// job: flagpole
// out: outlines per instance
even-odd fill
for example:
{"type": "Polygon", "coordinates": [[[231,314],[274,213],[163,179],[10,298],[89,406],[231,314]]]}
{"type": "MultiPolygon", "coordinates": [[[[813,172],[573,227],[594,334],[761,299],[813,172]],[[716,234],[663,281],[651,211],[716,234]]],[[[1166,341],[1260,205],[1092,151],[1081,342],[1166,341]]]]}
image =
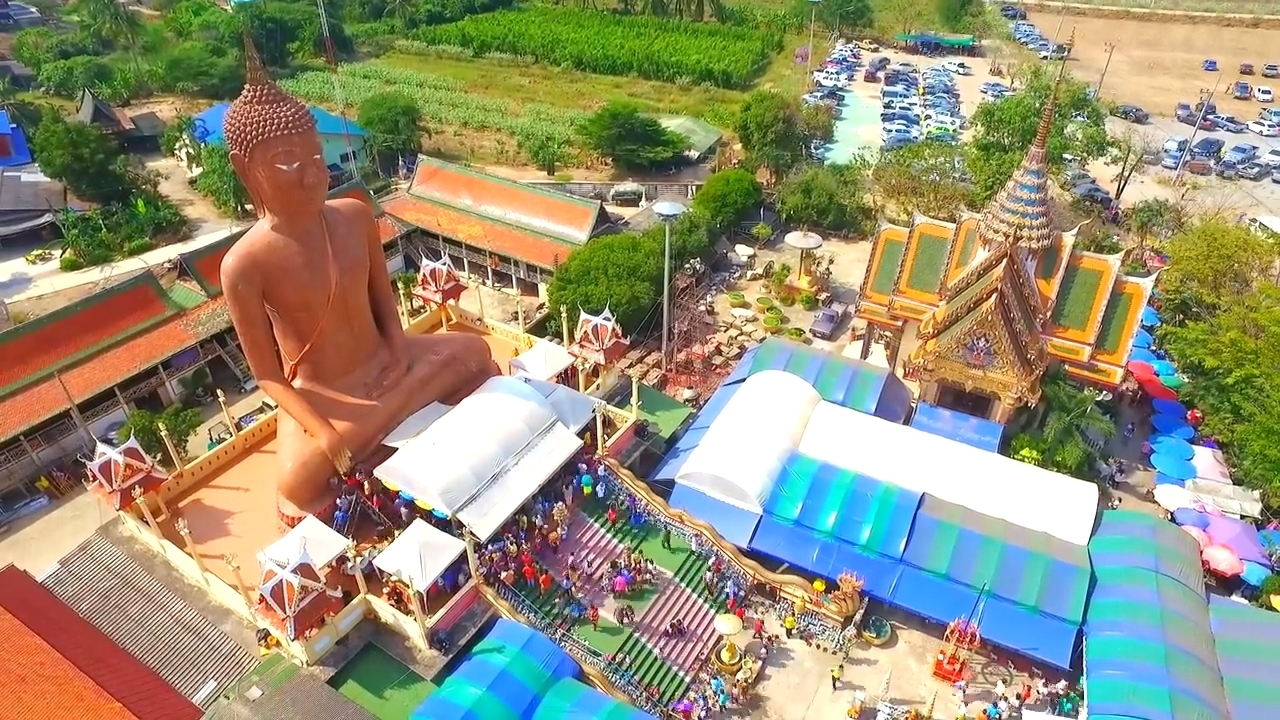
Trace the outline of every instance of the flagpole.
{"type": "Polygon", "coordinates": [[[90,448],[96,446],[97,440],[93,435],[83,417],[80,413],[75,400],[68,389],[59,373],[55,372],[54,377],[63,393],[69,405],[69,409],[73,419],[78,428],[82,430],[89,442],[90,448]]]}

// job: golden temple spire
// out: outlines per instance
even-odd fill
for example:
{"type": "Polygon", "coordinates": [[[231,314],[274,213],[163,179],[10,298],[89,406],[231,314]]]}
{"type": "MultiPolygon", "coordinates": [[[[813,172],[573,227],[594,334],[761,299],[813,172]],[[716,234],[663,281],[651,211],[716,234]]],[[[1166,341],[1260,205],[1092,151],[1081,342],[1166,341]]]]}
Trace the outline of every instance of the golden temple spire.
{"type": "Polygon", "coordinates": [[[246,85],[253,86],[270,84],[269,76],[254,43],[247,24],[242,30],[246,70],[246,85]]]}

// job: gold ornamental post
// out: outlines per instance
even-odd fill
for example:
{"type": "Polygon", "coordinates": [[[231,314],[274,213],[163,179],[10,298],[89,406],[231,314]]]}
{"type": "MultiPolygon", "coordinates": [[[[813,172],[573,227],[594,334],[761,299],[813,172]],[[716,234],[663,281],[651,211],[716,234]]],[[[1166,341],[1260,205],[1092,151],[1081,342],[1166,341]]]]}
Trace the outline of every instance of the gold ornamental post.
{"type": "Polygon", "coordinates": [[[244,600],[248,608],[252,609],[254,604],[245,584],[242,576],[240,567],[236,561],[236,555],[233,553],[227,553],[223,555],[223,560],[231,573],[237,589],[244,600]]]}
{"type": "Polygon", "coordinates": [[[153,532],[160,536],[161,532],[155,519],[149,507],[145,501],[145,493],[141,485],[135,485],[130,491],[135,503],[140,509],[146,522],[153,532]]]}
{"type": "Polygon", "coordinates": [[[208,572],[193,540],[188,523],[185,518],[178,517],[174,521],[174,528],[183,539],[185,548],[188,554],[192,557],[203,576],[204,573],[208,572]]]}

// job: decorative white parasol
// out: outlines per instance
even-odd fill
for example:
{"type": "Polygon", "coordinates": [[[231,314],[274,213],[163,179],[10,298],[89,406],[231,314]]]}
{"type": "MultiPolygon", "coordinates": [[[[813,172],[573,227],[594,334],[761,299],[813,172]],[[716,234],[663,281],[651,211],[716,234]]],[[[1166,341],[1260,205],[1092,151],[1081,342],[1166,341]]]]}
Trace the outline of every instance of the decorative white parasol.
{"type": "Polygon", "coordinates": [[[1154,498],[1158,505],[1171,512],[1184,508],[1194,507],[1198,501],[1194,494],[1182,486],[1171,484],[1160,484],[1154,488],[1154,498]]]}

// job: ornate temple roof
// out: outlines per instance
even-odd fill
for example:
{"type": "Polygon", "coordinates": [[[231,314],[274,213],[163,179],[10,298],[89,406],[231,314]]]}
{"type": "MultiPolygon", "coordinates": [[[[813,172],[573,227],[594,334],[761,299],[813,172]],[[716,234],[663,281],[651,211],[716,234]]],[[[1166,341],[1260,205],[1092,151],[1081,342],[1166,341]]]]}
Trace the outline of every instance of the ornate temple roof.
{"type": "Polygon", "coordinates": [[[978,225],[978,236],[985,245],[993,250],[1002,247],[1018,247],[1031,252],[1041,252],[1052,243],[1055,235],[1049,218],[1049,171],[1046,149],[1056,107],[1056,91],[1050,97],[1044,108],[1034,140],[1020,166],[983,212],[978,225]]]}
{"type": "Polygon", "coordinates": [[[621,327],[610,310],[606,308],[600,315],[593,315],[581,310],[573,344],[568,349],[571,355],[601,366],[610,364],[629,350],[629,341],[624,335],[621,327]]]}

